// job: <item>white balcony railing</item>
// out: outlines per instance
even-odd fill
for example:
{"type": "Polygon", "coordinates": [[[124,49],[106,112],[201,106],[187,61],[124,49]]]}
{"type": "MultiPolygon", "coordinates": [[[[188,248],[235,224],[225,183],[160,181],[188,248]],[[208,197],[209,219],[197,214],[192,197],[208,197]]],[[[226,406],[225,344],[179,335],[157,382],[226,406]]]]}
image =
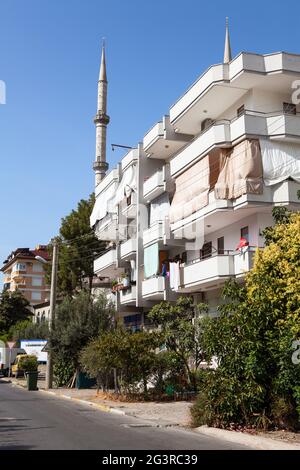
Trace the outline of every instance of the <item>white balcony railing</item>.
{"type": "Polygon", "coordinates": [[[158,170],[150,177],[144,182],[143,187],[143,194],[144,196],[148,201],[149,202],[164,192],[164,175],[162,170],[158,170]]]}
{"type": "Polygon", "coordinates": [[[136,251],[137,242],[135,238],[131,239],[130,239],[124,242],[120,245],[120,255],[122,259],[135,255],[136,251]]]}
{"type": "Polygon", "coordinates": [[[181,268],[181,287],[185,288],[217,281],[217,280],[227,278],[234,275],[234,256],[231,254],[218,255],[220,254],[202,260],[198,260],[181,268]]]}
{"type": "Polygon", "coordinates": [[[164,239],[165,227],[165,223],[161,221],[157,221],[159,222],[154,223],[151,227],[143,231],[143,246],[146,246],[164,239]]]}
{"type": "Polygon", "coordinates": [[[223,120],[215,123],[209,128],[203,132],[198,136],[189,144],[178,153],[173,158],[170,162],[170,172],[172,176],[176,175],[180,171],[189,165],[200,156],[208,152],[208,150],[221,145],[230,145],[231,141],[230,130],[230,121],[223,120]]]}
{"type": "Polygon", "coordinates": [[[266,136],[271,138],[284,140],[290,137],[296,138],[300,138],[300,115],[285,114],[282,111],[270,113],[264,113],[250,110],[246,110],[242,115],[230,121],[226,120],[216,121],[207,129],[203,131],[173,157],[170,163],[170,171],[172,176],[174,176],[187,167],[202,156],[206,155],[211,149],[218,147],[229,147],[239,140],[248,136],[257,138],[266,136]]]}
{"type": "Polygon", "coordinates": [[[110,267],[112,267],[116,265],[116,251],[115,249],[111,249],[101,256],[97,258],[94,262],[94,273],[97,274],[102,272],[106,269],[110,267]]]}
{"type": "Polygon", "coordinates": [[[135,304],[136,300],[136,287],[137,286],[133,285],[131,287],[125,290],[121,290],[120,293],[120,302],[122,305],[127,304],[135,304]]]}
{"type": "Polygon", "coordinates": [[[162,299],[164,298],[165,284],[165,278],[161,276],[151,278],[147,279],[142,282],[142,296],[145,298],[162,299]]]}
{"type": "Polygon", "coordinates": [[[256,249],[255,247],[248,247],[245,252],[242,252],[234,255],[234,267],[235,275],[238,277],[245,274],[247,272],[251,270],[253,266],[254,257],[256,249]]]}
{"type": "Polygon", "coordinates": [[[148,132],[145,136],[143,140],[143,147],[146,153],[148,148],[151,144],[162,136],[164,135],[164,129],[163,122],[161,121],[154,125],[148,132]]]}

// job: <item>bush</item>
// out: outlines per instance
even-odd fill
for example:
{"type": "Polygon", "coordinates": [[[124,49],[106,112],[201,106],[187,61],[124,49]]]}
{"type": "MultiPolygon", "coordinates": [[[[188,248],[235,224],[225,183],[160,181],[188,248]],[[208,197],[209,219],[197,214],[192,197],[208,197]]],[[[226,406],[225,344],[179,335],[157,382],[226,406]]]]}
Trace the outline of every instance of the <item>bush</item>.
{"type": "Polygon", "coordinates": [[[68,383],[71,379],[75,372],[75,369],[72,363],[63,358],[60,358],[56,357],[54,362],[53,371],[54,377],[54,381],[57,387],[62,387],[68,383]]]}
{"type": "Polygon", "coordinates": [[[21,369],[25,372],[33,372],[38,370],[38,364],[37,357],[34,355],[27,355],[25,356],[20,358],[19,364],[21,369]]]}

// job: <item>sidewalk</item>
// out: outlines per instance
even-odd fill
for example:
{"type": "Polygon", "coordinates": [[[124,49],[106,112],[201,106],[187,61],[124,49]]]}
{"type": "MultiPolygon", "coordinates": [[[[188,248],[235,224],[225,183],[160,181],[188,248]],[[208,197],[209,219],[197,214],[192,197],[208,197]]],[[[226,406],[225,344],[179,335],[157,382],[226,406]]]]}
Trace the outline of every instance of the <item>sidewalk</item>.
{"type": "MultiPolygon", "coordinates": [[[[173,426],[190,427],[190,414],[189,410],[192,404],[191,402],[182,401],[174,402],[138,402],[132,403],[116,401],[101,398],[95,389],[74,389],[64,388],[45,390],[45,381],[41,379],[38,383],[39,392],[54,395],[62,399],[67,399],[81,402],[87,405],[96,407],[102,411],[138,418],[149,422],[152,426],[163,427],[173,426]]],[[[300,450],[300,445],[297,441],[293,442],[289,439],[278,436],[275,432],[272,437],[271,433],[259,433],[254,435],[243,432],[231,431],[203,426],[194,429],[195,432],[220,439],[223,439],[238,444],[245,445],[254,449],[263,450],[300,450]]],[[[26,388],[26,382],[24,379],[4,378],[0,380],[11,381],[12,384],[26,388]]]]}

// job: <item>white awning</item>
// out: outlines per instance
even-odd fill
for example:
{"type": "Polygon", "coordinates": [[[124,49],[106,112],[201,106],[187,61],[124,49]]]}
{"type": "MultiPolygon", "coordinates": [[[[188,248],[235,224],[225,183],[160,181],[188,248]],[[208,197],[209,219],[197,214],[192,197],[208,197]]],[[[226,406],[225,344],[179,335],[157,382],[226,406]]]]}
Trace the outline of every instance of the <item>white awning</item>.
{"type": "Polygon", "coordinates": [[[291,178],[300,183],[300,146],[292,143],[278,142],[274,143],[268,140],[261,139],[260,144],[262,156],[263,174],[264,183],[267,187],[283,181],[289,178],[291,178]]]}
{"type": "Polygon", "coordinates": [[[116,211],[114,203],[114,197],[118,187],[118,182],[113,182],[109,187],[105,188],[105,190],[96,197],[96,201],[90,218],[90,226],[93,227],[96,223],[104,218],[107,214],[111,213],[115,213],[116,211]]]}
{"type": "Polygon", "coordinates": [[[122,178],[115,195],[114,202],[115,205],[119,204],[124,198],[125,197],[129,197],[132,192],[132,191],[136,191],[137,187],[136,176],[136,165],[132,165],[124,171],[122,178]]]}

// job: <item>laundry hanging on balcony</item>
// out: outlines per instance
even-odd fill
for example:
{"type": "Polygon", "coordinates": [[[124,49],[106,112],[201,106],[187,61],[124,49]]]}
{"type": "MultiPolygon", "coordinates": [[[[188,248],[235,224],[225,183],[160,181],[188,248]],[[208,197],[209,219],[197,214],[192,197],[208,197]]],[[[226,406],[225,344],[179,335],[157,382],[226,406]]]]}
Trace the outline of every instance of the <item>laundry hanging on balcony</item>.
{"type": "Polygon", "coordinates": [[[289,178],[291,178],[300,183],[300,146],[292,143],[271,142],[265,139],[260,139],[260,145],[262,154],[263,176],[265,186],[270,186],[281,182],[289,178]]]}
{"type": "Polygon", "coordinates": [[[261,153],[259,143],[257,140],[245,140],[233,148],[228,154],[224,161],[224,165],[219,175],[215,188],[215,197],[218,199],[234,199],[244,194],[260,194],[263,192],[262,167],[261,153]]]}
{"type": "Polygon", "coordinates": [[[144,249],[144,275],[146,279],[151,277],[157,275],[159,270],[159,247],[158,242],[154,244],[149,246],[144,249]]]}
{"type": "Polygon", "coordinates": [[[103,190],[103,192],[96,196],[96,201],[92,213],[90,217],[90,224],[92,228],[97,222],[102,220],[109,214],[116,213],[116,209],[114,203],[115,194],[118,186],[118,184],[115,180],[111,185],[103,190]]]}
{"type": "Polygon", "coordinates": [[[170,223],[174,223],[190,215],[208,204],[208,195],[210,186],[209,181],[209,157],[206,156],[182,174],[176,178],[176,190],[171,204],[170,213],[170,223]]]}
{"type": "Polygon", "coordinates": [[[180,262],[178,261],[176,262],[170,262],[169,266],[170,270],[170,287],[171,289],[176,291],[179,289],[180,285],[180,262]]]}

